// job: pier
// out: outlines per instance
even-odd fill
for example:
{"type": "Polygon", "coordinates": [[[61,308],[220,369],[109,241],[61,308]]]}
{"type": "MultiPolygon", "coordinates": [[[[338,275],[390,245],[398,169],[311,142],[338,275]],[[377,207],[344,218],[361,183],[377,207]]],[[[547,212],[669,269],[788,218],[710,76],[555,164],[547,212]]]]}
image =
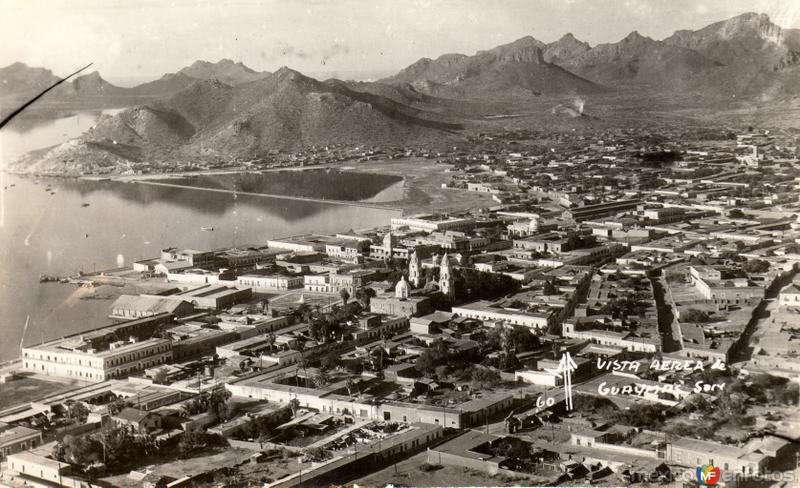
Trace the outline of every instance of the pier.
{"type": "Polygon", "coordinates": [[[351,201],[343,200],[327,199],[312,197],[308,197],[265,193],[247,192],[224,189],[210,188],[170,183],[159,182],[148,180],[139,180],[135,183],[167,187],[223,193],[261,197],[318,203],[359,207],[402,212],[403,208],[372,202],[351,201]]]}

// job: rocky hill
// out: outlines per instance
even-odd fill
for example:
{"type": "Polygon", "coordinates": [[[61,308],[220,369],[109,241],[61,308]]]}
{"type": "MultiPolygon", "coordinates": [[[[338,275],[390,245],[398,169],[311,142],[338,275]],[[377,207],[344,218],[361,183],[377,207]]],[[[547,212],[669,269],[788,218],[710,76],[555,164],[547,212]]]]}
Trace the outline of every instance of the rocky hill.
{"type": "Polygon", "coordinates": [[[576,52],[571,56],[562,56],[558,62],[565,68],[581,76],[596,82],[605,84],[634,83],[669,85],[686,80],[706,71],[712,70],[720,64],[693,50],[645,37],[634,31],[617,43],[601,44],[582,52],[576,52]]]}
{"type": "MultiPolygon", "coordinates": [[[[514,42],[469,56],[461,54],[445,54],[436,59],[423,58],[393,76],[381,81],[391,84],[409,84],[420,91],[438,96],[457,97],[488,97],[531,96],[543,94],[588,93],[603,91],[603,87],[574,74],[555,64],[547,62],[544,53],[548,46],[531,37],[525,37],[514,42]]],[[[554,46],[553,54],[560,51],[554,46]]]]}
{"type": "Polygon", "coordinates": [[[4,97],[23,94],[23,95],[34,94],[40,91],[59,80],[50,70],[44,68],[30,67],[22,63],[17,62],[0,69],[0,95],[4,97]]]}
{"type": "Polygon", "coordinates": [[[223,59],[216,63],[212,63],[201,60],[196,61],[191,65],[180,70],[178,74],[187,76],[194,79],[216,79],[224,83],[231,85],[236,85],[253,81],[264,78],[271,73],[265,72],[258,72],[251,69],[240,62],[235,62],[229,59],[223,59]]]}
{"type": "Polygon", "coordinates": [[[783,29],[775,24],[764,14],[746,13],[694,31],[682,30],[663,40],[655,40],[634,31],[620,41],[592,46],[568,33],[557,41],[547,44],[529,36],[475,55],[445,54],[436,59],[423,58],[383,82],[394,84],[409,84],[423,92],[455,98],[481,96],[503,98],[511,95],[583,93],[602,92],[602,87],[626,88],[647,88],[660,95],[688,92],[711,98],[743,97],[760,100],[771,97],[790,96],[800,93],[800,29],[783,29]]]}
{"type": "Polygon", "coordinates": [[[200,157],[224,159],[257,157],[275,149],[286,150],[337,143],[398,145],[423,141],[457,139],[461,126],[378,94],[352,90],[344,83],[321,82],[287,68],[259,80],[234,87],[215,80],[200,80],[170,97],[127,109],[113,116],[103,116],[94,127],[79,138],[46,151],[41,151],[20,160],[11,167],[12,171],[69,174],[81,173],[89,165],[111,165],[124,168],[125,162],[155,160],[187,160],[200,157]]]}

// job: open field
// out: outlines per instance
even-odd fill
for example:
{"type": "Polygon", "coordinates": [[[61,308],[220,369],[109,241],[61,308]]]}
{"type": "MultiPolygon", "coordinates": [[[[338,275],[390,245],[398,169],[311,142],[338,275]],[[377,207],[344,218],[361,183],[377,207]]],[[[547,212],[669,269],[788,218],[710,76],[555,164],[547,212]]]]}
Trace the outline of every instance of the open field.
{"type": "Polygon", "coordinates": [[[77,385],[71,385],[58,382],[45,381],[29,377],[22,377],[11,382],[0,384],[0,409],[3,409],[35,400],[46,396],[75,388],[77,385]]]}
{"type": "MultiPolygon", "coordinates": [[[[247,460],[253,452],[247,450],[227,447],[205,451],[200,455],[186,459],[163,459],[163,455],[157,459],[144,460],[143,464],[139,469],[151,468],[153,473],[177,478],[199,474],[207,471],[237,464],[247,460]],[[148,466],[147,462],[151,462],[152,466],[148,466]]],[[[113,486],[121,488],[132,488],[142,486],[142,482],[131,478],[126,474],[104,477],[102,480],[113,486]]]]}
{"type": "Polygon", "coordinates": [[[498,205],[489,195],[461,190],[440,188],[442,184],[450,180],[451,175],[445,172],[446,165],[436,164],[434,159],[410,158],[411,159],[395,160],[371,161],[355,165],[356,170],[360,172],[368,172],[400,176],[404,177],[405,192],[403,200],[388,202],[381,202],[387,205],[403,208],[405,214],[411,215],[426,212],[442,212],[492,207],[498,205]]]}
{"type": "MultiPolygon", "coordinates": [[[[383,487],[390,483],[396,486],[413,486],[417,487],[436,486],[442,487],[447,486],[524,486],[532,483],[521,480],[515,480],[501,476],[490,476],[489,474],[456,466],[442,466],[441,468],[426,472],[420,471],[419,466],[427,461],[428,453],[422,452],[403,461],[361,478],[353,481],[353,484],[362,487],[383,487]]],[[[431,463],[436,464],[435,454],[431,453],[431,463]]]]}

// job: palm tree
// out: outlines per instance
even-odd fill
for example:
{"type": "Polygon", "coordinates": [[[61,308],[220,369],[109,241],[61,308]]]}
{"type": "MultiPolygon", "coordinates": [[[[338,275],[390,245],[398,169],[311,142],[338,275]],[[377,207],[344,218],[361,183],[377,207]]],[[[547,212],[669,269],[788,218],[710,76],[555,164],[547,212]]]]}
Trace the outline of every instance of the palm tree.
{"type": "Polygon", "coordinates": [[[348,377],[345,385],[348,392],[348,395],[351,396],[353,395],[353,389],[355,388],[356,384],[352,377],[348,377]]]}
{"type": "Polygon", "coordinates": [[[291,399],[290,399],[289,403],[290,409],[291,407],[293,417],[296,416],[297,412],[299,408],[300,404],[299,400],[295,397],[291,399]]]}
{"type": "Polygon", "coordinates": [[[317,388],[323,387],[329,383],[329,378],[326,372],[321,370],[313,377],[312,381],[317,388]]]}
{"type": "MultiPolygon", "coordinates": [[[[297,370],[302,369],[304,373],[304,379],[308,380],[307,370],[308,362],[305,358],[301,357],[298,362],[297,365],[297,369],[296,367],[295,373],[296,379],[297,377],[297,370]]],[[[297,384],[297,379],[295,383],[297,384]]]]}

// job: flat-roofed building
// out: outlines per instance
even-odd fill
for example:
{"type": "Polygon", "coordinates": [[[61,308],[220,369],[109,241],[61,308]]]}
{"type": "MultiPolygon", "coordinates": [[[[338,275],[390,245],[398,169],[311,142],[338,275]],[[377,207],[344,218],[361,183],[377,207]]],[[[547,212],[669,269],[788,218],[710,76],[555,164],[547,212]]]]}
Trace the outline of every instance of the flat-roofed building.
{"type": "Polygon", "coordinates": [[[452,312],[460,316],[490,322],[502,322],[514,325],[519,325],[538,330],[546,330],[555,317],[555,313],[539,313],[527,312],[499,307],[490,302],[481,300],[463,305],[452,307],[452,312]]]}
{"type": "Polygon", "coordinates": [[[258,274],[252,273],[237,276],[237,286],[244,287],[250,287],[255,289],[280,290],[286,290],[299,288],[303,288],[304,284],[304,277],[301,275],[275,274],[258,274]]]}
{"type": "Polygon", "coordinates": [[[353,259],[369,250],[370,240],[340,238],[338,237],[325,244],[325,252],[328,256],[332,257],[348,259],[353,259]]]}
{"type": "Polygon", "coordinates": [[[12,426],[6,423],[0,422],[0,461],[5,459],[9,455],[37,447],[42,444],[42,434],[38,430],[22,426],[12,426]]]}
{"type": "Polygon", "coordinates": [[[112,305],[112,312],[109,318],[129,320],[153,316],[163,313],[170,313],[178,317],[188,316],[194,313],[194,308],[189,302],[181,300],[172,300],[160,296],[142,295],[121,295],[112,305]]]}
{"type": "Polygon", "coordinates": [[[412,296],[405,298],[398,298],[393,295],[386,295],[373,297],[370,301],[370,312],[374,313],[410,317],[424,315],[433,311],[430,298],[423,296],[412,296]]]}
{"type": "Polygon", "coordinates": [[[744,448],[691,438],[671,437],[667,445],[665,461],[693,468],[707,464],[719,467],[724,473],[735,473],[744,477],[764,473],[772,457],[757,450],[751,450],[744,448]]]}
{"type": "Polygon", "coordinates": [[[574,319],[570,319],[562,325],[562,336],[579,339],[588,340],[595,344],[620,347],[627,349],[629,351],[653,353],[661,351],[661,343],[660,338],[650,337],[643,333],[639,334],[632,332],[618,332],[609,330],[595,329],[578,329],[574,319]]]}
{"type": "Polygon", "coordinates": [[[444,215],[435,215],[430,214],[426,215],[421,215],[405,217],[391,218],[391,228],[394,230],[405,228],[412,230],[430,232],[436,231],[457,230],[466,230],[476,225],[476,219],[471,217],[461,218],[451,217],[444,215]]]}
{"type": "Polygon", "coordinates": [[[275,249],[262,248],[258,249],[249,248],[245,249],[232,248],[218,253],[217,258],[225,268],[253,268],[257,265],[275,261],[276,257],[282,251],[275,249]]]}
{"type": "Polygon", "coordinates": [[[44,375],[95,382],[99,382],[112,378],[121,378],[154,366],[169,363],[172,359],[172,345],[169,340],[157,338],[111,342],[105,350],[96,350],[81,336],[72,336],[23,349],[22,363],[25,370],[44,375]]]}
{"type": "Polygon", "coordinates": [[[213,354],[218,346],[232,342],[239,338],[239,334],[233,330],[221,330],[209,328],[205,328],[192,324],[185,324],[170,330],[172,338],[173,358],[179,360],[205,355],[213,354]]]}
{"type": "Polygon", "coordinates": [[[268,247],[272,249],[277,249],[296,252],[312,252],[325,253],[327,244],[339,245],[344,241],[338,237],[314,234],[304,234],[301,235],[272,239],[267,242],[268,247]]]}
{"type": "Polygon", "coordinates": [[[35,372],[39,374],[97,382],[112,378],[126,376],[130,373],[142,370],[152,366],[169,362],[173,356],[170,341],[162,339],[152,339],[154,333],[174,324],[174,316],[167,312],[150,317],[127,321],[27,347],[22,349],[22,365],[24,370],[35,372]]]}
{"type": "Polygon", "coordinates": [[[719,306],[724,306],[730,304],[746,304],[758,301],[765,297],[765,287],[754,284],[747,276],[726,275],[726,269],[709,266],[689,266],[689,272],[690,280],[692,284],[706,300],[712,301],[719,306]]]}
{"type": "Polygon", "coordinates": [[[7,463],[7,469],[18,475],[26,476],[49,483],[44,486],[65,486],[77,488],[81,486],[77,479],[68,476],[71,472],[71,464],[60,462],[32,452],[26,451],[22,451],[8,456],[7,463]]]}
{"type": "Polygon", "coordinates": [[[643,202],[638,199],[629,199],[625,200],[619,200],[577,207],[566,210],[562,215],[566,218],[570,218],[578,222],[597,218],[611,216],[624,211],[635,209],[643,202]]]}
{"type": "Polygon", "coordinates": [[[205,285],[196,288],[170,295],[165,296],[166,299],[187,301],[197,308],[220,310],[228,308],[239,303],[246,302],[252,298],[252,289],[248,288],[240,289],[218,285],[205,285]]]}

